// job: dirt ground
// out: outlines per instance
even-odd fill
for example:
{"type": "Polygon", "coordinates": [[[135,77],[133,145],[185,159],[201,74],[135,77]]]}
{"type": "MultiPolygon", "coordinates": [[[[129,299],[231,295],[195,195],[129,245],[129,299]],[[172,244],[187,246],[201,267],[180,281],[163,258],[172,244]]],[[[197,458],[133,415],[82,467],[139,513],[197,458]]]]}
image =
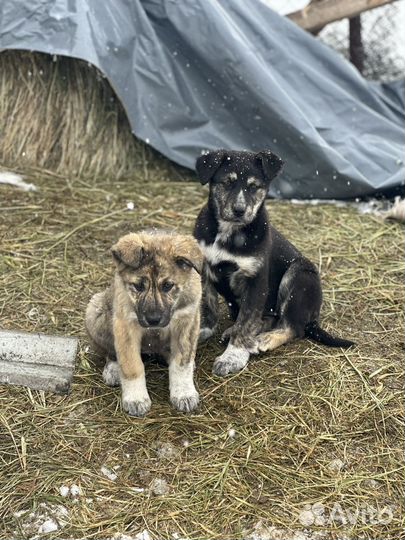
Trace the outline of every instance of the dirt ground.
{"type": "MultiPolygon", "coordinates": [[[[270,202],[268,206],[273,223],[310,258],[319,265],[324,286],[323,327],[358,343],[351,350],[331,349],[304,339],[254,359],[243,372],[223,380],[211,374],[213,360],[222,349],[217,336],[198,350],[196,380],[203,401],[197,414],[183,415],[170,408],[167,369],[154,363],[147,365],[147,380],[153,404],[146,419],[133,419],[121,411],[119,390],[106,387],[101,378],[101,364],[89,348],[83,325],[83,313],[90,296],[108,285],[113,269],[108,249],[121,234],[150,226],[167,227],[188,233],[208,191],[184,177],[170,183],[165,173],[150,178],[145,169],[125,180],[70,178],[44,171],[25,171],[27,180],[39,189],[28,193],[0,184],[0,324],[2,328],[79,336],[80,348],[71,395],[62,397],[16,387],[0,386],[0,539],[41,537],[48,532],[48,538],[229,539],[401,538],[404,530],[403,485],[403,417],[404,339],[403,309],[404,287],[404,237],[401,225],[358,214],[355,209],[270,202]]],[[[224,315],[222,328],[229,324],[224,315]]]]}

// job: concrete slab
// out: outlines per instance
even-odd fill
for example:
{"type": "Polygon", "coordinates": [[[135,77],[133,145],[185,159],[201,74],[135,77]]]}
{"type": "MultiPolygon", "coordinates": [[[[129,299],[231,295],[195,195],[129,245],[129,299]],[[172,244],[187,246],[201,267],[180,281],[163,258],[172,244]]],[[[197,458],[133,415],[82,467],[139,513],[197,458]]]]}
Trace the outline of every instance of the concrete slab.
{"type": "Polygon", "coordinates": [[[0,383],[26,386],[33,389],[49,391],[61,394],[69,394],[73,376],[78,345],[78,339],[73,337],[55,336],[38,333],[29,333],[18,331],[0,330],[0,383]]]}

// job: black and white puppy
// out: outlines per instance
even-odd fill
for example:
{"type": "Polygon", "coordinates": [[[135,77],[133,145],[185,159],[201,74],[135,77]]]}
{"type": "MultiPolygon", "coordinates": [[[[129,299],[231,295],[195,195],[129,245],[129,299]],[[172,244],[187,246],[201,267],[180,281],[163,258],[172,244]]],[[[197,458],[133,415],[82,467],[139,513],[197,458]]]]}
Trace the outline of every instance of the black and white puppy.
{"type": "Polygon", "coordinates": [[[200,212],[195,225],[194,234],[205,256],[203,301],[200,340],[207,339],[214,333],[218,318],[218,293],[224,297],[229,307],[231,317],[236,323],[224,333],[223,338],[229,338],[229,343],[224,353],[215,359],[213,373],[223,376],[237,372],[246,366],[251,354],[274,349],[294,339],[306,336],[329,346],[346,347],[353,345],[351,341],[333,337],[319,326],[319,318],[322,299],[320,276],[314,264],[305,257],[269,223],[269,218],[264,204],[270,183],[280,171],[284,162],[270,150],[257,153],[237,151],[218,150],[199,157],[196,163],[196,170],[202,184],[211,183],[207,205],[200,212]]]}

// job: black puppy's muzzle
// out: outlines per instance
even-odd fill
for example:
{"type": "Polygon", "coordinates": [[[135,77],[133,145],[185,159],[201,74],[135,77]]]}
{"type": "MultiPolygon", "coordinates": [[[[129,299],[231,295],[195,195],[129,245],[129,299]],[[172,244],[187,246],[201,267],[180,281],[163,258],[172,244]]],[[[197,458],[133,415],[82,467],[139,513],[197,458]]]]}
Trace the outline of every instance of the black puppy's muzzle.
{"type": "Polygon", "coordinates": [[[242,218],[244,216],[246,209],[245,207],[233,207],[233,209],[232,209],[234,217],[238,219],[242,218]]]}
{"type": "Polygon", "coordinates": [[[235,201],[232,205],[231,207],[233,215],[237,220],[242,219],[245,214],[247,206],[243,202],[235,201]]]}

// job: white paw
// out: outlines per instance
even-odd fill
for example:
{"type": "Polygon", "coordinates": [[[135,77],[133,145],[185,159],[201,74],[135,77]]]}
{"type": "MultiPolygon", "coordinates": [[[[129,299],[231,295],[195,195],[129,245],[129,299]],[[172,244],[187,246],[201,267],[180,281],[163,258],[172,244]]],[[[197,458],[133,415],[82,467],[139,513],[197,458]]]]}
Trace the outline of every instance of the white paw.
{"type": "Polygon", "coordinates": [[[216,358],[213,367],[213,374],[220,376],[225,376],[229,374],[236,373],[240,371],[247,365],[249,358],[250,354],[246,349],[238,348],[232,345],[228,345],[228,346],[224,353],[216,358]]]}
{"type": "Polygon", "coordinates": [[[170,400],[172,404],[178,411],[185,412],[190,412],[194,410],[198,407],[199,403],[199,396],[198,392],[194,390],[194,392],[189,394],[183,394],[171,395],[170,400]]]}
{"type": "Polygon", "coordinates": [[[212,328],[204,327],[200,329],[199,338],[198,340],[200,344],[201,343],[209,339],[215,332],[215,328],[212,328]]]}
{"type": "Polygon", "coordinates": [[[182,412],[190,412],[198,406],[199,402],[199,395],[195,387],[193,380],[194,362],[190,361],[182,365],[181,365],[174,360],[169,363],[169,374],[170,400],[173,406],[178,410],[182,412]]]}
{"type": "Polygon", "coordinates": [[[108,360],[105,365],[103,370],[102,375],[104,381],[107,385],[112,387],[120,385],[120,372],[118,362],[114,361],[108,360]]]}
{"type": "Polygon", "coordinates": [[[141,417],[146,415],[151,407],[151,401],[146,386],[145,376],[144,375],[134,379],[126,379],[121,376],[122,398],[122,404],[124,411],[133,416],[141,417]]]}
{"type": "Polygon", "coordinates": [[[144,417],[149,411],[151,407],[151,401],[149,397],[147,399],[139,400],[128,400],[122,399],[122,405],[125,412],[132,416],[140,417],[144,417]]]}

